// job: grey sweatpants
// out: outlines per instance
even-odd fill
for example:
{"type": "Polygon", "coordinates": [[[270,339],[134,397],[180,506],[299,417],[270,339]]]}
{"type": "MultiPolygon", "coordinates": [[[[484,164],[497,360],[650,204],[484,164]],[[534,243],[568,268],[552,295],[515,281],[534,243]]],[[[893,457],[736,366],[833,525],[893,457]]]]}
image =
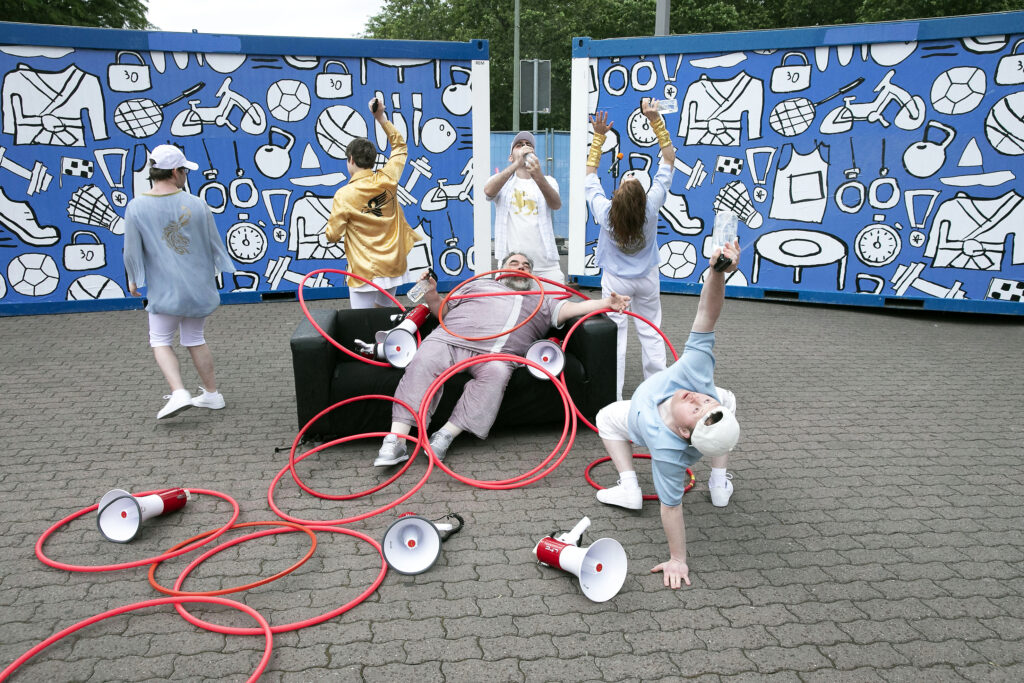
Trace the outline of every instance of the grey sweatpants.
{"type": "MultiPolygon", "coordinates": [[[[511,363],[503,361],[490,361],[469,366],[466,370],[472,377],[466,384],[450,418],[452,423],[482,439],[487,437],[497,415],[509,379],[514,368],[511,363]]],[[[462,360],[483,354],[428,338],[423,341],[405,372],[396,390],[395,397],[417,410],[431,383],[446,370],[462,360]]],[[[416,422],[413,416],[400,405],[394,404],[392,421],[412,425],[416,422]]],[[[443,392],[443,387],[435,393],[427,415],[427,423],[435,410],[443,392]]]]}

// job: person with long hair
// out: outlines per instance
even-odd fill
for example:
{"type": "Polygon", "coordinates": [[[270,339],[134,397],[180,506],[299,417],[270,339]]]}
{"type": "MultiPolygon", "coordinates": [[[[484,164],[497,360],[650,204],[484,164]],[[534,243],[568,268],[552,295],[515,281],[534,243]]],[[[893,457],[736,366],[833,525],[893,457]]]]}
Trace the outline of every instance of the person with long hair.
{"type": "MultiPolygon", "coordinates": [[[[625,177],[608,200],[598,175],[602,147],[613,122],[607,121],[607,112],[597,112],[590,118],[594,134],[587,161],[585,187],[585,194],[592,216],[600,226],[600,234],[595,251],[595,264],[603,270],[601,284],[604,297],[613,291],[629,295],[632,300],[631,310],[660,328],[661,313],[658,247],[656,237],[658,214],[666,200],[674,172],[675,151],[663,119],[656,108],[657,99],[643,98],[641,108],[660,144],[661,160],[649,190],[632,174],[625,177]]],[[[634,319],[641,344],[644,379],[667,367],[663,342],[657,331],[642,321],[634,319]]],[[[617,399],[622,400],[627,342],[627,316],[611,314],[617,326],[617,399]]]]}

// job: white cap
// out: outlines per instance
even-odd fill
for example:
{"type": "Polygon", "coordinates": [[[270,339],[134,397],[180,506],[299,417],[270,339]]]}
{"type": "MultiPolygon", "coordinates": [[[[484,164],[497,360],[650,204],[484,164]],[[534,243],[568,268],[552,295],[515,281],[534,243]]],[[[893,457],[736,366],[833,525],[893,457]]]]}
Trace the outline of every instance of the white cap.
{"type": "Polygon", "coordinates": [[[149,157],[153,168],[171,170],[183,167],[192,170],[198,170],[199,166],[195,163],[187,160],[181,149],[174,145],[164,144],[156,147],[150,152],[149,157]]]}
{"type": "Polygon", "coordinates": [[[716,457],[727,454],[734,448],[739,439],[740,433],[739,425],[733,413],[728,409],[720,405],[711,410],[697,423],[692,432],[690,441],[692,445],[706,457],[716,457]],[[720,419],[712,424],[707,424],[707,419],[717,413],[721,413],[720,419]]]}

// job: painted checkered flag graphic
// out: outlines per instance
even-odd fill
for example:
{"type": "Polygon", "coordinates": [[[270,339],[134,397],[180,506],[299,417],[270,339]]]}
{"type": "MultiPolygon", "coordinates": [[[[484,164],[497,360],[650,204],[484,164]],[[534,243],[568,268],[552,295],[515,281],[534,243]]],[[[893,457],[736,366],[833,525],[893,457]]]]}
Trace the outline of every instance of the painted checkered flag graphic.
{"type": "Polygon", "coordinates": [[[740,175],[744,166],[744,159],[720,155],[717,158],[715,171],[726,173],[733,175],[740,175]]]}
{"type": "Polygon", "coordinates": [[[87,160],[66,157],[62,157],[61,162],[61,171],[62,175],[73,176],[84,178],[92,178],[94,173],[94,162],[87,160]]]}

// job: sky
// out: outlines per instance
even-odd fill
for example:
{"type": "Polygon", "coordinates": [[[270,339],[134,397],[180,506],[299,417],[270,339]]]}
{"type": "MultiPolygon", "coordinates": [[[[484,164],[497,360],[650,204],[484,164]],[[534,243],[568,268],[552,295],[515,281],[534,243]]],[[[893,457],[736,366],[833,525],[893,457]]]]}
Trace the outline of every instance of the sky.
{"type": "Polygon", "coordinates": [[[360,37],[369,18],[380,11],[384,0],[225,0],[148,0],[148,21],[160,30],[190,32],[195,29],[202,33],[348,38],[360,37]]]}

